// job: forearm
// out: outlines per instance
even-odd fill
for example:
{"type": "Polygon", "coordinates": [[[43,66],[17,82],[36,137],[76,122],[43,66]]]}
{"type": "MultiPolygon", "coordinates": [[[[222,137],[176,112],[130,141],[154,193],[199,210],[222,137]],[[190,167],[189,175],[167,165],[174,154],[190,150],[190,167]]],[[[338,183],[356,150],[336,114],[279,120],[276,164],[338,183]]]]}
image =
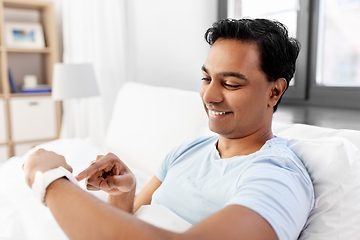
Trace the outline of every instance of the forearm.
{"type": "Polygon", "coordinates": [[[60,179],[53,182],[47,189],[45,201],[60,226],[68,236],[71,239],[140,239],[176,239],[178,234],[157,228],[136,218],[129,213],[116,208],[97,199],[65,179],[60,179]]]}
{"type": "Polygon", "coordinates": [[[134,201],[135,191],[136,188],[135,187],[132,191],[118,195],[114,196],[115,195],[109,195],[108,198],[108,203],[124,211],[131,213],[133,212],[134,201]]]}

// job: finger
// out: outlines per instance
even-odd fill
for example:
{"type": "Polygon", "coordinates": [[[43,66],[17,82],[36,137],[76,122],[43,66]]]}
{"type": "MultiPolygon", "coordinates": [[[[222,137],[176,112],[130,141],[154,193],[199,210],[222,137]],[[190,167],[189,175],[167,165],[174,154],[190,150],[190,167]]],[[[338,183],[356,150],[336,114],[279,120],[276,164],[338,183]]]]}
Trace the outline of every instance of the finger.
{"type": "Polygon", "coordinates": [[[96,162],[95,163],[84,170],[77,175],[76,178],[79,182],[80,181],[84,179],[93,175],[98,172],[103,171],[103,169],[107,167],[106,163],[102,163],[96,162]]]}
{"type": "MultiPolygon", "coordinates": [[[[100,184],[100,188],[103,190],[109,190],[110,188],[110,187],[105,179],[103,179],[100,184]]],[[[115,188],[117,187],[112,187],[115,188]]]]}
{"type": "Polygon", "coordinates": [[[40,148],[36,150],[30,155],[35,154],[37,154],[42,152],[46,152],[47,151],[43,148],[40,148]]]}
{"type": "Polygon", "coordinates": [[[92,165],[96,162],[100,160],[101,160],[101,158],[105,155],[97,155],[96,159],[90,162],[90,165],[92,165]]]}
{"type": "Polygon", "coordinates": [[[86,187],[87,190],[93,191],[97,191],[102,190],[100,188],[93,186],[89,184],[87,184],[86,187]]]}
{"type": "Polygon", "coordinates": [[[76,178],[79,181],[83,180],[83,179],[92,175],[96,173],[97,172],[103,171],[108,172],[112,169],[115,164],[115,161],[119,161],[119,160],[116,155],[109,153],[101,158],[101,159],[96,161],[95,163],[84,170],[77,175],[76,178]]]}
{"type": "Polygon", "coordinates": [[[30,156],[36,156],[43,153],[48,152],[48,151],[43,148],[40,148],[36,150],[29,155],[30,156]]]}
{"type": "MultiPolygon", "coordinates": [[[[106,178],[106,182],[109,188],[118,188],[120,191],[127,192],[131,190],[135,187],[135,179],[133,175],[129,173],[128,173],[121,175],[107,176],[106,178]]],[[[103,187],[103,185],[99,185],[102,187],[103,187]]]]}
{"type": "MultiPolygon", "coordinates": [[[[97,186],[89,182],[86,182],[85,184],[87,188],[90,187],[88,188],[92,187],[90,188],[95,188],[100,190],[101,189],[100,185],[97,185],[97,186]]],[[[101,181],[100,182],[101,184],[101,181]]]]}
{"type": "Polygon", "coordinates": [[[89,184],[95,187],[100,188],[100,186],[101,182],[105,179],[101,176],[103,175],[103,171],[99,171],[101,172],[98,172],[94,174],[87,178],[86,179],[85,183],[88,184],[89,184]]]}

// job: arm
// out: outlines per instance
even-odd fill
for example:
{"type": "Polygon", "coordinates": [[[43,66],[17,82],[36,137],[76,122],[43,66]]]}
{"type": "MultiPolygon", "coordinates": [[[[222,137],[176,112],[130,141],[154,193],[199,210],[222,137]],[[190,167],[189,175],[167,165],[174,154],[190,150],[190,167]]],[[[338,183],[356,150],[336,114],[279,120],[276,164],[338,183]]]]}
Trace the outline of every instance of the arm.
{"type": "Polygon", "coordinates": [[[85,239],[89,240],[94,239],[171,239],[173,233],[160,229],[156,228],[137,219],[127,212],[105,203],[79,188],[65,179],[59,179],[50,184],[47,190],[45,199],[46,203],[56,220],[69,238],[70,239],[85,239]]]}
{"type": "Polygon", "coordinates": [[[75,186],[70,182],[64,179],[60,179],[53,182],[48,188],[45,200],[55,218],[61,227],[70,239],[185,239],[189,240],[194,239],[264,239],[277,239],[276,235],[272,228],[263,218],[253,211],[244,207],[236,205],[230,205],[195,225],[189,230],[183,234],[179,234],[160,229],[135,218],[131,214],[117,209],[104,203],[75,186]]]}
{"type": "Polygon", "coordinates": [[[135,198],[133,213],[134,213],[143,205],[150,205],[152,198],[152,196],[153,194],[162,183],[155,175],[149,182],[135,198]]]}
{"type": "MultiPolygon", "coordinates": [[[[51,183],[47,189],[45,200],[48,207],[61,227],[70,239],[176,239],[184,239],[188,240],[197,239],[257,239],[268,240],[277,239],[275,232],[269,224],[259,215],[254,211],[238,205],[232,205],[228,206],[196,224],[185,233],[179,234],[161,229],[146,223],[138,219],[131,214],[114,207],[101,201],[65,179],[61,178],[51,183]]],[[[45,152],[45,156],[31,155],[25,162],[24,170],[26,179],[29,186],[31,186],[36,171],[41,170],[42,171],[66,164],[52,161],[56,156],[45,152]]]]}

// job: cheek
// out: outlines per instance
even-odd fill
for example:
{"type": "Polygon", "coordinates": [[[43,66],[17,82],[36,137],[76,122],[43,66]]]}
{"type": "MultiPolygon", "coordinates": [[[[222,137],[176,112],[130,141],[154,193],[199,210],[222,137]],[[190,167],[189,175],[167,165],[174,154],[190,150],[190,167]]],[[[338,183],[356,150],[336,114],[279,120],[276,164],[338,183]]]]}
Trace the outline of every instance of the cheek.
{"type": "Polygon", "coordinates": [[[243,93],[233,96],[230,100],[237,110],[240,111],[242,115],[246,114],[247,115],[251,115],[256,114],[263,109],[265,109],[267,105],[267,102],[265,101],[265,97],[263,92],[259,93],[258,91],[248,91],[250,92],[243,93]]]}
{"type": "Polygon", "coordinates": [[[204,93],[205,91],[203,85],[202,85],[199,91],[199,94],[203,104],[205,110],[207,113],[207,111],[204,100],[203,99],[204,93]]]}
{"type": "Polygon", "coordinates": [[[202,99],[203,93],[203,87],[201,87],[199,91],[199,94],[202,99]]]}
{"type": "Polygon", "coordinates": [[[205,89],[204,84],[202,84],[199,91],[199,94],[201,98],[202,100],[204,95],[205,89]]]}

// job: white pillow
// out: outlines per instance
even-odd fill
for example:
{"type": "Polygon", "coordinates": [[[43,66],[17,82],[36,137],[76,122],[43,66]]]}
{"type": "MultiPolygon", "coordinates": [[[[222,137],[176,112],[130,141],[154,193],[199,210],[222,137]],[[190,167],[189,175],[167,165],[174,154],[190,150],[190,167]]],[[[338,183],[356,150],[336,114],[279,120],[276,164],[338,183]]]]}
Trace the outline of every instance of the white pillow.
{"type": "Polygon", "coordinates": [[[199,136],[207,125],[207,117],[200,97],[198,92],[181,90],[173,88],[152,86],[133,82],[127,82],[118,92],[112,118],[109,125],[105,142],[105,147],[107,151],[113,152],[119,156],[130,167],[139,169],[151,176],[153,175],[168,152],[177,145],[185,141],[199,136]]]}
{"type": "Polygon", "coordinates": [[[305,139],[315,139],[327,137],[340,137],[345,138],[352,142],[356,147],[360,149],[360,131],[347,129],[337,129],[321,127],[311,125],[303,124],[286,124],[275,122],[273,122],[272,127],[273,131],[276,135],[288,138],[305,139]]]}
{"type": "Polygon", "coordinates": [[[308,219],[306,227],[301,234],[299,240],[356,240],[360,239],[360,150],[355,147],[351,142],[346,139],[337,137],[315,139],[309,140],[294,139],[289,141],[289,146],[303,162],[309,173],[314,184],[315,198],[315,206],[308,219]]]}

